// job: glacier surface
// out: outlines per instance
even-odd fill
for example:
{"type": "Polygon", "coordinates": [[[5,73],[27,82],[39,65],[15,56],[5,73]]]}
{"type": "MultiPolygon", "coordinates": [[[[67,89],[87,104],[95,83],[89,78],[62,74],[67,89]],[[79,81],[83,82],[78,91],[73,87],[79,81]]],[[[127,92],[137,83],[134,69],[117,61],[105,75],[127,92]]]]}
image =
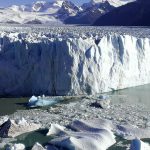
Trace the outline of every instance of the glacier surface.
{"type": "Polygon", "coordinates": [[[73,33],[59,34],[64,32],[60,28],[60,33],[57,32],[55,36],[50,33],[35,33],[31,31],[30,33],[16,32],[0,32],[0,96],[8,95],[15,96],[39,95],[43,94],[50,95],[72,95],[93,94],[105,92],[141,85],[150,83],[150,39],[145,37],[136,37],[128,34],[107,33],[100,37],[89,35],[78,35],[73,31],[73,33]]]}

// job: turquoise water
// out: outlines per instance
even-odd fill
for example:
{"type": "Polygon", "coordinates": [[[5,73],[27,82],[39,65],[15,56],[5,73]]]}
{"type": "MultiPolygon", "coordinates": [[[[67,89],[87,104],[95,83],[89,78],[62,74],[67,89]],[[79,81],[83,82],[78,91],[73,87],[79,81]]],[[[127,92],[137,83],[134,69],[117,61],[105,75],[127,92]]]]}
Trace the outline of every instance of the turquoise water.
{"type": "Polygon", "coordinates": [[[150,84],[146,85],[130,88],[122,90],[115,91],[110,93],[112,99],[112,103],[115,104],[125,103],[132,104],[141,104],[145,106],[149,109],[150,107],[150,84]]]}
{"type": "Polygon", "coordinates": [[[45,144],[53,138],[49,136],[46,136],[46,135],[48,131],[49,130],[44,129],[46,130],[38,130],[34,132],[26,133],[17,137],[17,143],[22,143],[26,145],[26,150],[31,150],[31,149],[36,142],[37,142],[43,145],[47,145],[45,144]]]}

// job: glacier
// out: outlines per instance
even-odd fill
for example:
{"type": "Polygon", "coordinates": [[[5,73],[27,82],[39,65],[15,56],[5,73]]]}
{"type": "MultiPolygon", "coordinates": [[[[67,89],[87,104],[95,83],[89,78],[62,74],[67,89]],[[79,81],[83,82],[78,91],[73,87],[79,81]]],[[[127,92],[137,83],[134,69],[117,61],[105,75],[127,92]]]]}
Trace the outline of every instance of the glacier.
{"type": "Polygon", "coordinates": [[[150,39],[145,37],[138,37],[128,34],[108,33],[97,39],[92,36],[82,36],[50,36],[51,34],[40,34],[36,34],[33,32],[28,33],[8,32],[4,32],[0,31],[0,96],[20,96],[43,95],[41,94],[50,95],[81,95],[102,93],[126,88],[150,83],[150,39]]]}

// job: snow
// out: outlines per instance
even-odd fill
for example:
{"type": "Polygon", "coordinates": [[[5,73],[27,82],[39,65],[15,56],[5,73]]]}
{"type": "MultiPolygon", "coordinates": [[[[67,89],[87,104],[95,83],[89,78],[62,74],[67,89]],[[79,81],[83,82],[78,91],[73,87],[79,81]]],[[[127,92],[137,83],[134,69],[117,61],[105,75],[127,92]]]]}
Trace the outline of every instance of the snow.
{"type": "Polygon", "coordinates": [[[65,17],[74,16],[79,11],[77,6],[70,2],[62,0],[59,0],[51,2],[42,1],[38,1],[32,4],[28,5],[13,5],[11,6],[0,10],[0,23],[4,23],[25,24],[48,24],[57,23],[61,24],[63,22],[61,21],[67,18],[65,17]],[[59,10],[62,10],[63,6],[65,6],[65,10],[61,11],[59,10]],[[60,20],[59,16],[61,15],[63,16],[60,20]],[[70,5],[67,4],[69,3],[70,5]]]}
{"type": "MultiPolygon", "coordinates": [[[[92,0],[88,3],[83,4],[82,7],[79,7],[70,1],[62,0],[55,0],[51,2],[43,1],[37,1],[32,4],[24,5],[13,5],[9,7],[2,9],[0,9],[0,23],[27,24],[51,24],[55,22],[60,24],[66,19],[69,17],[79,15],[79,17],[83,15],[85,13],[83,12],[88,13],[88,9],[86,12],[87,7],[94,11],[97,10],[97,5],[99,5],[106,2],[110,3],[111,6],[117,7],[127,4],[127,3],[135,1],[136,0],[92,0]]],[[[100,13],[105,13],[102,11],[107,11],[104,9],[100,9],[100,13]]],[[[105,7],[109,7],[107,5],[107,3],[105,7]]]]}
{"type": "Polygon", "coordinates": [[[130,3],[135,1],[137,0],[108,0],[108,1],[111,5],[115,7],[119,7],[128,3],[130,3]]]}
{"type": "Polygon", "coordinates": [[[135,1],[137,0],[92,0],[88,3],[86,3],[87,6],[94,5],[98,5],[102,3],[108,2],[111,6],[118,7],[119,7],[128,3],[130,3],[135,1]]]}
{"type": "Polygon", "coordinates": [[[10,9],[11,8],[7,8],[3,10],[0,10],[1,14],[0,12],[0,22],[3,23],[17,23],[24,24],[35,21],[36,20],[40,21],[38,22],[44,24],[49,24],[54,22],[58,23],[62,23],[60,21],[53,16],[51,16],[45,13],[31,12],[25,11],[21,12],[20,10],[16,10],[21,8],[17,8],[19,7],[17,5],[14,9],[14,7],[10,9]]]}

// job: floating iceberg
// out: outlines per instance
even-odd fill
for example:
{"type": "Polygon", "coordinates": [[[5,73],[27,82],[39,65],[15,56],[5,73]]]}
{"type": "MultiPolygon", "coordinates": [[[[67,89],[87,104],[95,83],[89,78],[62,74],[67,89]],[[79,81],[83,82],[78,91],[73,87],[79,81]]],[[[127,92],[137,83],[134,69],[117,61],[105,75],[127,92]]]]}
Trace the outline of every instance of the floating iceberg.
{"type": "Polygon", "coordinates": [[[64,99],[61,97],[45,98],[47,97],[38,97],[32,96],[29,100],[28,104],[26,104],[30,107],[38,107],[51,106],[56,104],[62,100],[64,99]]]}
{"type": "Polygon", "coordinates": [[[101,95],[97,97],[98,99],[102,100],[106,100],[110,99],[109,95],[101,95]]]}

